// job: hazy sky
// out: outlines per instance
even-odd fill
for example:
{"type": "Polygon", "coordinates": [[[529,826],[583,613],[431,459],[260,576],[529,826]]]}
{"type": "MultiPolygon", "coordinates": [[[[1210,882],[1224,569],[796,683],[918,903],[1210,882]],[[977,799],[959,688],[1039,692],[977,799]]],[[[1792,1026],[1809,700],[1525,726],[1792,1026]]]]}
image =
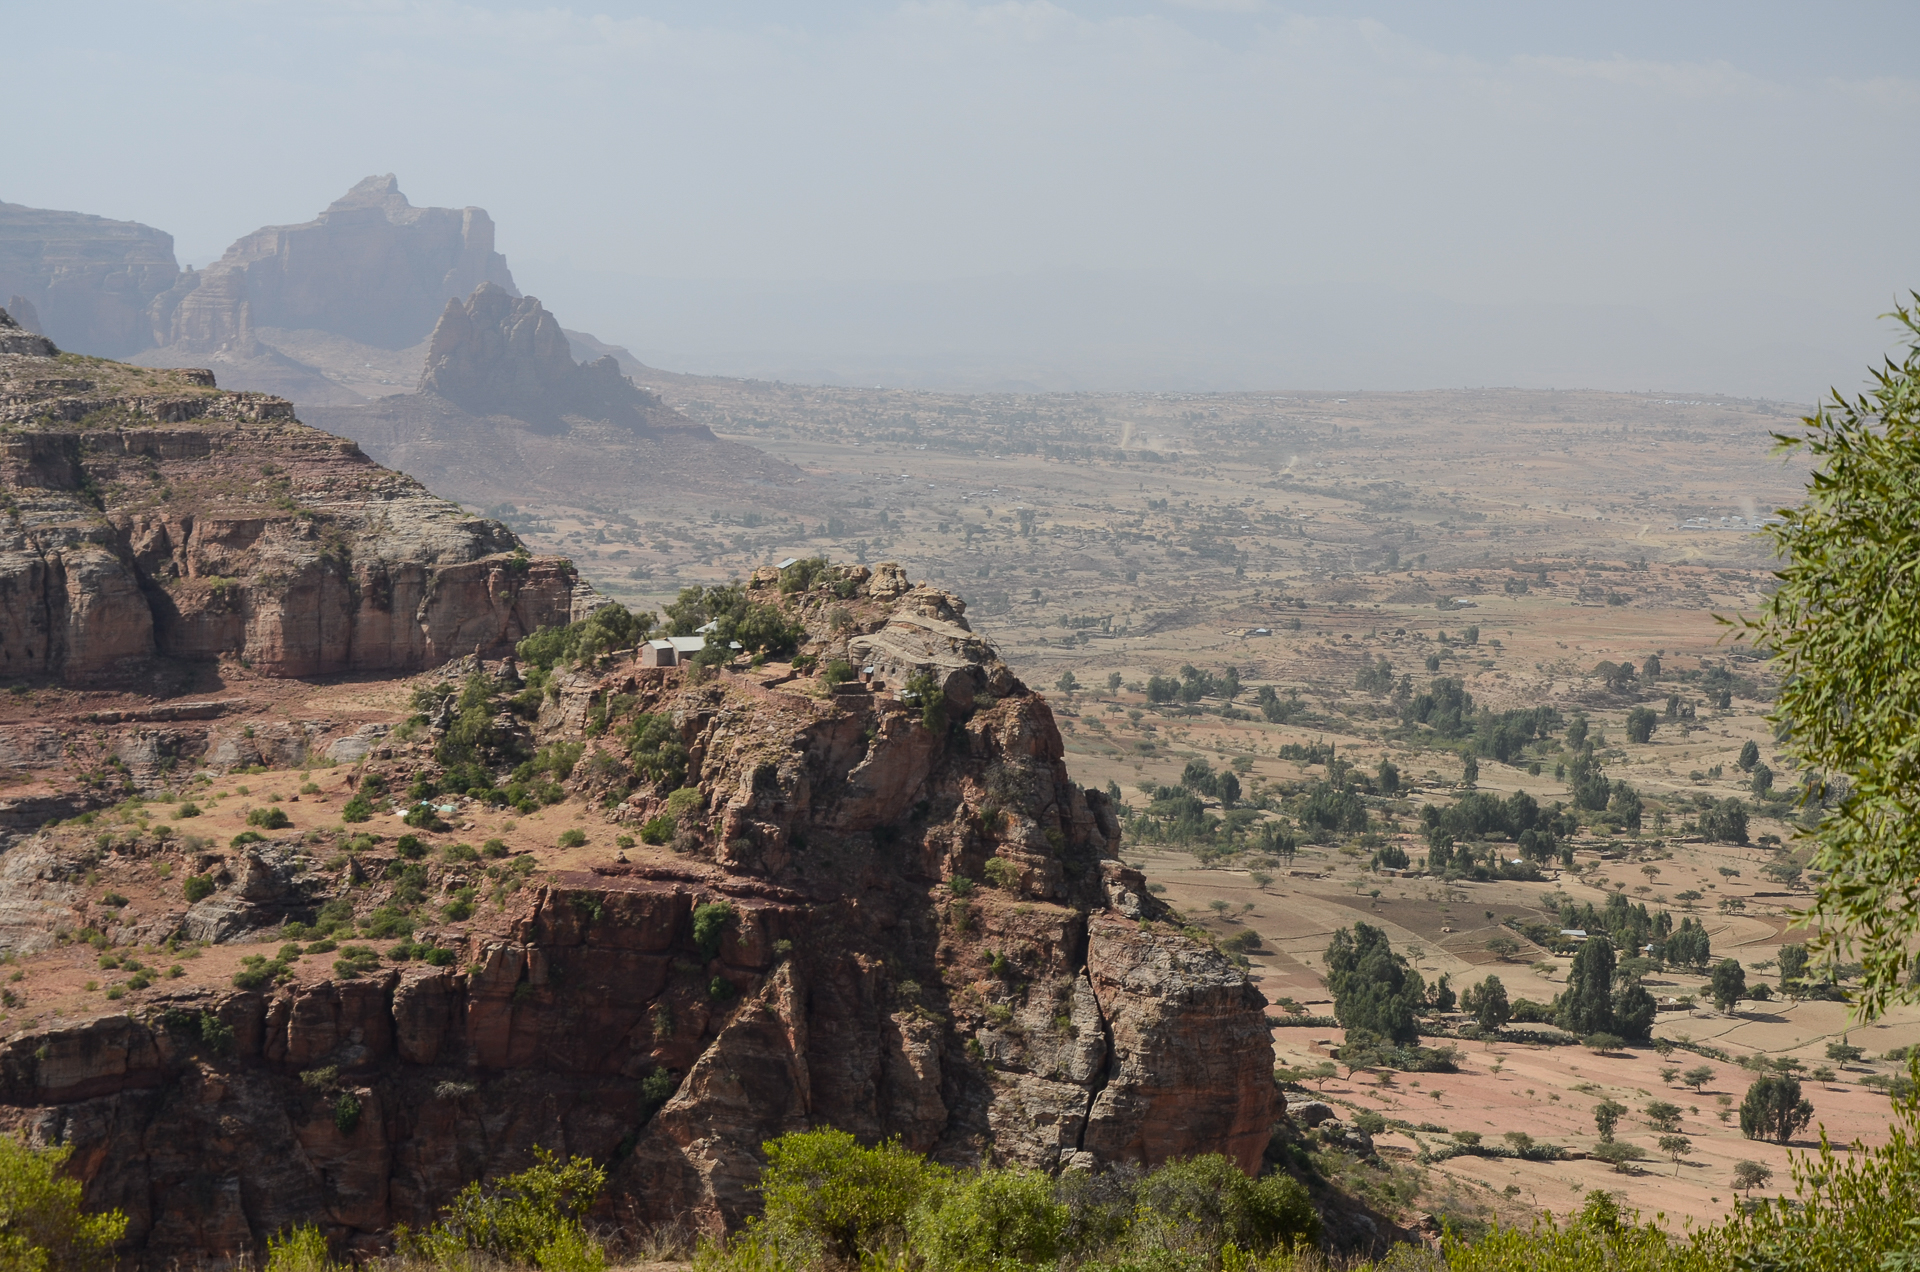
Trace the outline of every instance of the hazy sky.
{"type": "Polygon", "coordinates": [[[142,0],[138,4],[8,6],[4,59],[15,124],[0,135],[0,199],[145,221],[175,234],[182,262],[204,263],[250,228],[306,219],[363,175],[393,170],[415,204],[486,206],[518,280],[563,319],[672,366],[916,382],[1311,387],[1526,383],[1810,396],[1888,347],[1877,315],[1919,280],[1920,4],[1637,3],[1398,3],[786,3],[567,4],[142,0]]]}

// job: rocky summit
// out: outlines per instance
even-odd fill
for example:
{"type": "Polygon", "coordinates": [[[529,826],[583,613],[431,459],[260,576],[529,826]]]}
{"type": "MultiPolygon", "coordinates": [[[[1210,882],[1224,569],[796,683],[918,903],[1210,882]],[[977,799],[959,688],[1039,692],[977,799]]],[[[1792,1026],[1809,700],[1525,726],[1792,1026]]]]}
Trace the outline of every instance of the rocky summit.
{"type": "Polygon", "coordinates": [[[90,1203],[126,1210],[128,1260],[143,1266],[259,1254],[268,1235],[309,1220],[360,1254],[382,1250],[395,1223],[422,1225],[468,1181],[516,1168],[535,1144],[609,1164],[604,1218],[626,1224],[677,1221],[715,1232],[753,1211],[761,1142],[789,1130],[830,1125],[969,1165],[985,1158],[1047,1170],[1110,1167],[1215,1150],[1256,1171],[1280,1113],[1262,997],[1232,958],[1176,919],[1116,857],[1121,833],[1108,797],[1071,780],[1052,710],[972,631],[957,597],[909,581],[896,567],[802,565],[710,596],[759,656],[668,666],[618,609],[523,644],[519,660],[462,660],[357,726],[315,721],[304,773],[247,768],[249,754],[207,752],[204,767],[129,772],[150,794],[26,836],[5,857],[11,903],[0,933],[22,972],[6,988],[14,1032],[0,1048],[0,1122],[73,1147],[90,1203]]]}
{"type": "Polygon", "coordinates": [[[179,351],[205,354],[230,344],[251,342],[254,327],[326,332],[379,348],[400,349],[415,344],[430,330],[446,298],[462,296],[484,281],[513,292],[513,280],[504,257],[494,250],[494,225],[484,209],[419,208],[409,204],[392,173],[362,180],[312,220],[297,225],[264,227],[236,241],[217,262],[180,282],[161,342],[179,351]]]}
{"type": "Polygon", "coordinates": [[[587,488],[620,488],[629,499],[704,495],[716,505],[756,505],[773,486],[786,507],[812,507],[800,470],[745,444],[719,439],[706,425],[694,423],[627,378],[611,353],[580,364],[572,356],[569,336],[536,297],[517,297],[491,283],[482,283],[462,302],[449,300],[433,331],[416,391],[350,405],[317,405],[303,409],[308,420],[355,440],[383,462],[418,476],[445,494],[482,506],[531,492],[567,493],[587,488]]]}
{"type": "Polygon", "coordinates": [[[0,315],[0,644],[0,676],[77,684],[130,683],[232,658],[268,676],[312,676],[355,671],[411,672],[475,651],[497,653],[539,627],[569,621],[577,582],[568,563],[528,556],[505,526],[469,515],[405,476],[383,469],[351,442],[302,425],[285,399],[219,390],[208,370],[155,370],[65,353],[0,315]]]}

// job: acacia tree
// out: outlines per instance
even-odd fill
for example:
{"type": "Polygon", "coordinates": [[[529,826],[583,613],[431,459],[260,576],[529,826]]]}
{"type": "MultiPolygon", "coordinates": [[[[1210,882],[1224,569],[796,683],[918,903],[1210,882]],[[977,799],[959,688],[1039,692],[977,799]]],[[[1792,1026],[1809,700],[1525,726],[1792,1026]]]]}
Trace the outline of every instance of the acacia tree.
{"type": "Polygon", "coordinates": [[[1823,873],[1809,917],[1820,950],[1857,958],[1863,969],[1855,1010],[1868,1019],[1920,992],[1913,975],[1920,964],[1920,807],[1911,796],[1920,786],[1920,747],[1914,746],[1912,721],[1920,715],[1920,664],[1910,655],[1920,635],[1920,524],[1911,513],[1920,502],[1920,292],[1890,315],[1908,334],[1904,356],[1873,371],[1869,390],[1850,399],[1838,393],[1803,421],[1800,435],[1776,434],[1779,451],[1806,450],[1816,463],[1804,503],[1781,511],[1769,532],[1780,560],[1779,585],[1756,617],[1737,621],[1738,634],[1771,653],[1782,685],[1773,718],[1797,767],[1811,778],[1810,797],[1845,783],[1845,792],[1812,834],[1818,848],[1812,865],[1823,873]]]}

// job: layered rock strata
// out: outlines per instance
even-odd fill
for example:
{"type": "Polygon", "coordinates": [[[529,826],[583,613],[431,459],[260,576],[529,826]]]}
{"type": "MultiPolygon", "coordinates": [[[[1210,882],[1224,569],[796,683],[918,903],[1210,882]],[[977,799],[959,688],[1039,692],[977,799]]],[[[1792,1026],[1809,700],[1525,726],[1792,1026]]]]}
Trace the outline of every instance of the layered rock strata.
{"type": "Polygon", "coordinates": [[[569,621],[576,579],[564,561],[529,558],[508,530],[431,496],[416,480],[382,469],[349,441],[303,426],[281,398],[219,391],[209,371],[155,371],[69,355],[0,317],[0,676],[84,683],[139,677],[160,660],[242,659],[269,676],[310,676],[349,671],[414,671],[462,654],[499,651],[538,627],[569,621]]]}
{"type": "MultiPolygon", "coordinates": [[[[449,967],[408,965],[354,977],[302,971],[275,989],[160,983],[95,1019],[46,1021],[0,1045],[0,1122],[72,1146],[91,1201],[128,1211],[128,1258],[148,1265],[257,1252],[266,1236],[295,1222],[319,1221],[342,1246],[375,1251],[394,1222],[423,1223],[467,1180],[520,1167],[533,1145],[593,1156],[610,1166],[609,1222],[688,1222],[714,1232],[752,1211],[761,1142],[782,1132],[829,1124],[967,1165],[985,1158],[1048,1170],[1148,1166],[1178,1155],[1220,1151],[1255,1172],[1280,1112],[1261,995],[1224,955],[1185,932],[1117,855],[1120,830],[1105,795],[1072,782],[1051,710],[970,632],[961,602],[885,567],[844,569],[791,596],[763,571],[747,594],[805,626],[802,652],[823,665],[881,638],[904,661],[908,630],[952,634],[955,646],[900,670],[944,676],[945,719],[884,683],[828,686],[795,664],[725,670],[642,667],[626,652],[554,676],[525,745],[580,747],[565,786],[595,844],[645,828],[641,843],[555,861],[544,848],[529,883],[499,910],[430,925],[449,967]]],[[[482,874],[452,853],[429,852],[417,872],[385,842],[322,862],[291,835],[215,855],[213,896],[121,918],[90,911],[109,945],[157,941],[171,930],[275,941],[274,925],[342,897],[362,915],[403,904],[402,884],[444,896],[482,874]]],[[[389,740],[359,769],[391,790],[438,771],[428,741],[389,740]]],[[[44,906],[84,843],[51,829],[18,851],[37,855],[44,906]]],[[[477,803],[458,813],[477,840],[490,815],[477,803]]]]}
{"type": "Polygon", "coordinates": [[[251,329],[278,328],[327,332],[379,348],[400,349],[416,344],[430,331],[446,299],[464,296],[480,283],[490,283],[517,295],[505,258],[494,250],[494,225],[483,208],[417,208],[408,203],[392,174],[365,178],[309,222],[265,227],[238,240],[207,270],[186,274],[155,312],[156,343],[203,355],[235,342],[252,343],[251,329]]]}
{"type": "Polygon", "coordinates": [[[29,324],[65,346],[104,356],[124,357],[155,344],[151,307],[175,288],[180,277],[171,235],[149,226],[75,212],[47,210],[0,202],[0,296],[24,302],[34,320],[29,324]]]}

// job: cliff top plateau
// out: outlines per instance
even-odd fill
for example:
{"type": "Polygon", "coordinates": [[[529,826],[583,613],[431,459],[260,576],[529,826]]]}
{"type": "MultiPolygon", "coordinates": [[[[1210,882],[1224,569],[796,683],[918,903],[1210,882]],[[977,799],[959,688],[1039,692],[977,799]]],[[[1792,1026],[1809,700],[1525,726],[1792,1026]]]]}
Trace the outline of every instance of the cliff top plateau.
{"type": "Polygon", "coordinates": [[[73,1147],[89,1201],[130,1215],[123,1256],[141,1266],[260,1253],[267,1235],[313,1220],[344,1250],[376,1253],[397,1223],[422,1224],[468,1180],[519,1168],[535,1144],[609,1165],[603,1220],[624,1225],[677,1221],[713,1232],[752,1211],[761,1142],[789,1130],[828,1124],[955,1162],[1100,1169],[1214,1150],[1257,1172],[1280,1112],[1262,998],[1230,957],[1189,933],[1115,857],[1121,834],[1107,797],[1070,780],[1052,712],[971,630],[959,599],[880,567],[805,564],[692,596],[666,616],[667,632],[715,623],[719,645],[685,665],[646,641],[650,620],[613,606],[523,643],[516,659],[473,659],[346,699],[333,690],[156,724],[161,704],[68,724],[16,697],[0,698],[0,734],[26,774],[66,767],[102,776],[88,812],[25,834],[4,856],[0,938],[20,969],[4,1000],[12,1035],[0,1047],[0,1125],[73,1147]]]}
{"type": "Polygon", "coordinates": [[[155,344],[148,306],[175,286],[180,274],[175,259],[172,235],[148,226],[75,212],[44,210],[0,201],[0,299],[23,312],[15,315],[62,344],[113,357],[124,357],[155,344]]]}
{"type": "Polygon", "coordinates": [[[302,425],[285,399],[220,390],[208,370],[156,370],[61,352],[0,315],[0,678],[36,683],[179,685],[204,676],[226,659],[270,677],[417,670],[458,655],[502,650],[538,627],[568,621],[576,579],[566,562],[529,556],[505,526],[469,515],[403,475],[383,469],[351,442],[302,425]]]}

